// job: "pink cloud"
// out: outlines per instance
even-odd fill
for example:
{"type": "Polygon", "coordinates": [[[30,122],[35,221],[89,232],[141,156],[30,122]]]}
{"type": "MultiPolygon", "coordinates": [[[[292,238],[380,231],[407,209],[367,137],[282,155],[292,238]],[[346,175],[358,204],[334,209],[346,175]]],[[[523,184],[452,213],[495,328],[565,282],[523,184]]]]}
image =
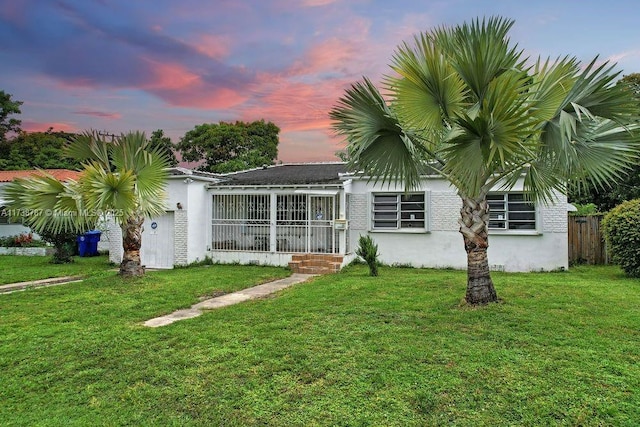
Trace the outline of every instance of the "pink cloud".
{"type": "Polygon", "coordinates": [[[73,111],[74,115],[75,114],[85,115],[99,118],[103,118],[113,120],[121,119],[122,115],[118,113],[114,113],[101,111],[83,109],[79,110],[73,111]]]}
{"type": "Polygon", "coordinates": [[[217,59],[221,59],[225,57],[229,54],[230,47],[230,42],[229,37],[204,34],[201,35],[191,44],[197,51],[210,58],[217,59]]]}
{"type": "Polygon", "coordinates": [[[616,63],[626,59],[635,58],[640,58],[640,50],[629,50],[631,51],[627,51],[614,54],[606,58],[606,61],[608,61],[612,63],[616,63]]]}
{"type": "Polygon", "coordinates": [[[172,105],[195,108],[210,109],[224,109],[239,105],[248,98],[235,89],[215,85],[205,81],[202,77],[190,71],[185,67],[176,63],[162,63],[149,59],[145,59],[150,65],[151,75],[148,82],[140,88],[150,92],[172,105]]]}
{"type": "Polygon", "coordinates": [[[150,91],[171,105],[191,108],[206,109],[227,109],[241,104],[247,100],[247,96],[233,89],[221,87],[219,88],[200,82],[187,87],[162,89],[161,87],[150,91]]]}
{"type": "Polygon", "coordinates": [[[57,122],[45,122],[23,121],[22,124],[22,130],[29,132],[44,132],[53,127],[53,131],[72,132],[78,132],[78,129],[73,125],[67,123],[57,122]]]}
{"type": "Polygon", "coordinates": [[[26,20],[25,14],[27,6],[18,2],[10,2],[6,2],[0,3],[0,15],[5,17],[12,22],[17,23],[23,24],[26,20]]]}
{"type": "Polygon", "coordinates": [[[171,90],[180,89],[191,86],[198,83],[200,79],[199,76],[187,70],[186,67],[176,63],[170,63],[155,61],[151,59],[144,60],[149,64],[149,70],[151,74],[149,81],[142,87],[146,89],[156,89],[171,90]]]}
{"type": "Polygon", "coordinates": [[[284,162],[308,162],[335,161],[339,159],[335,155],[336,152],[344,149],[344,143],[337,138],[333,137],[328,138],[323,132],[315,131],[304,131],[300,132],[286,132],[280,134],[279,154],[278,159],[284,162]]]}
{"type": "Polygon", "coordinates": [[[338,0],[303,0],[301,4],[305,7],[312,7],[325,6],[334,3],[338,2],[338,0]]]}
{"type": "Polygon", "coordinates": [[[316,44],[311,47],[301,59],[297,61],[289,72],[291,75],[316,74],[324,72],[335,72],[348,73],[347,69],[357,55],[359,46],[341,39],[334,37],[316,44]]]}
{"type": "Polygon", "coordinates": [[[262,75],[257,90],[252,91],[257,99],[254,105],[243,109],[242,115],[243,119],[250,120],[262,118],[273,121],[285,131],[319,129],[329,126],[328,112],[342,91],[342,84],[336,80],[313,81],[308,83],[298,81],[294,78],[262,75]]]}

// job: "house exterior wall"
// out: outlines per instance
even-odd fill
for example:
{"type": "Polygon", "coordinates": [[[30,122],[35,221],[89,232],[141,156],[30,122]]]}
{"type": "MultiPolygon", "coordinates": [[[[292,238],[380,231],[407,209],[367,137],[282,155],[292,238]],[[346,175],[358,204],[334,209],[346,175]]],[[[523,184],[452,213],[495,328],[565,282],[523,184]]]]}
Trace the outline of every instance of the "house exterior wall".
{"type": "MultiPolygon", "coordinates": [[[[466,254],[458,223],[461,201],[456,192],[444,179],[424,179],[420,191],[425,191],[427,208],[426,229],[384,230],[374,230],[371,225],[372,205],[372,192],[404,192],[404,187],[397,185],[382,185],[354,179],[351,184],[349,216],[349,252],[352,260],[360,235],[370,235],[378,245],[381,261],[386,264],[409,265],[416,267],[442,268],[447,267],[462,269],[466,268],[466,254]]],[[[555,203],[549,206],[536,205],[536,230],[490,230],[488,255],[490,267],[494,270],[511,271],[535,271],[568,268],[567,207],[566,196],[557,194],[555,203]]],[[[522,191],[521,183],[512,190],[522,191]]]]}

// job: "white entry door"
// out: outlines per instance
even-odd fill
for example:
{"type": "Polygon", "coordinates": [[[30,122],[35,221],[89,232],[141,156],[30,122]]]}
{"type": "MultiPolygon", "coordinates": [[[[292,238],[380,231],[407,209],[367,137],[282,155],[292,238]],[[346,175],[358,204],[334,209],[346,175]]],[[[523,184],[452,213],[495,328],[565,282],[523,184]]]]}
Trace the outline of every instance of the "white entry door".
{"type": "Polygon", "coordinates": [[[142,264],[148,268],[173,268],[174,264],[174,217],[173,212],[168,212],[164,215],[149,219],[145,219],[144,228],[142,235],[141,260],[142,264]]]}

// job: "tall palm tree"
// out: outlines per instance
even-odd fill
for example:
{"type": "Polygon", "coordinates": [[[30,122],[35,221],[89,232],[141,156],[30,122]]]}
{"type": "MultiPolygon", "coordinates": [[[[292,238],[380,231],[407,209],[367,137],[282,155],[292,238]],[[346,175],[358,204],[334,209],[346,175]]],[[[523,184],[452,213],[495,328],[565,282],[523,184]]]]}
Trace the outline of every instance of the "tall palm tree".
{"type": "Polygon", "coordinates": [[[145,273],[140,260],[140,250],[142,242],[142,228],[145,218],[165,213],[165,200],[164,189],[168,175],[169,159],[157,148],[151,148],[143,132],[131,132],[108,141],[95,132],[86,132],[73,140],[66,148],[66,154],[82,163],[84,168],[78,182],[61,183],[51,177],[36,178],[16,181],[10,184],[6,190],[9,208],[31,214],[27,224],[36,228],[44,227],[55,232],[70,231],[82,232],[95,223],[100,215],[109,214],[122,226],[124,256],[120,266],[120,274],[126,276],[137,276],[145,273]]]}
{"type": "Polygon", "coordinates": [[[484,304],[497,300],[487,258],[489,209],[487,193],[497,187],[508,191],[523,179],[524,193],[531,202],[554,202],[558,192],[565,192],[568,181],[606,186],[633,164],[640,151],[636,122],[638,112],[630,95],[613,83],[617,75],[608,63],[598,65],[597,58],[584,67],[573,57],[564,57],[554,61],[537,59],[533,64],[507,38],[514,21],[496,17],[451,28],[442,27],[416,36],[413,44],[404,43],[397,48],[390,65],[394,73],[384,78],[385,98],[368,79],[352,85],[330,113],[335,131],[347,139],[347,155],[352,169],[365,172],[383,182],[400,181],[409,190],[418,186],[422,175],[435,170],[455,187],[462,200],[459,223],[467,255],[468,273],[466,300],[469,304],[484,304]]]}

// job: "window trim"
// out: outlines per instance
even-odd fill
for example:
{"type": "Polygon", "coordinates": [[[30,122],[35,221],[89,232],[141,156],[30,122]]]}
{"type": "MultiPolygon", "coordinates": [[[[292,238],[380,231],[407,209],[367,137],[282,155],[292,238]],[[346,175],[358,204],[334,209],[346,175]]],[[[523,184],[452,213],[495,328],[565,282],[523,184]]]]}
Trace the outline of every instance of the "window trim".
{"type": "Polygon", "coordinates": [[[376,233],[430,233],[430,191],[414,191],[406,193],[401,191],[376,191],[369,193],[369,231],[376,233]],[[421,211],[424,215],[422,227],[401,227],[403,221],[401,217],[402,209],[402,195],[423,195],[424,209],[421,211]],[[375,227],[375,200],[376,196],[396,196],[396,210],[397,216],[395,220],[396,224],[395,228],[385,227],[387,228],[375,227]],[[400,209],[397,208],[400,203],[400,209]]]}

